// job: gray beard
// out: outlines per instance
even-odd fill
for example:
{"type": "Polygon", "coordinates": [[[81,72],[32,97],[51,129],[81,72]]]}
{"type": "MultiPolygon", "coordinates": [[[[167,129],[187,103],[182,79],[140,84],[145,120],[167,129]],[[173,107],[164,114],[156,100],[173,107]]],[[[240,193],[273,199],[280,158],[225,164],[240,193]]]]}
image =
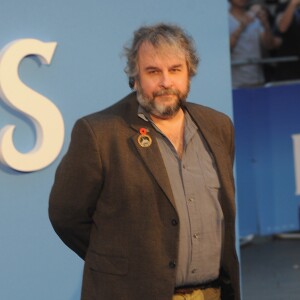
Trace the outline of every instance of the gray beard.
{"type": "Polygon", "coordinates": [[[183,106],[183,105],[186,101],[187,96],[189,91],[189,87],[186,94],[182,94],[177,91],[178,90],[170,89],[164,89],[154,94],[151,98],[144,95],[143,91],[139,86],[137,89],[137,99],[139,103],[145,110],[148,113],[158,117],[166,118],[174,116],[183,106]],[[169,95],[167,94],[176,95],[177,97],[177,101],[176,101],[171,105],[166,106],[162,104],[158,104],[154,101],[156,96],[165,95],[169,95]]]}

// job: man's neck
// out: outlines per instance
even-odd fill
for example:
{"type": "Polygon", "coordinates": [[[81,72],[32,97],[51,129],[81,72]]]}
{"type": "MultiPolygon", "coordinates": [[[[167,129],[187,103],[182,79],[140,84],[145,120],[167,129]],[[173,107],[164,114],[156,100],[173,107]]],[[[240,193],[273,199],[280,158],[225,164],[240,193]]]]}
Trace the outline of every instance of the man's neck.
{"type": "Polygon", "coordinates": [[[178,155],[181,159],[182,156],[184,143],[184,121],[185,119],[184,112],[180,107],[180,109],[175,115],[170,118],[160,118],[156,116],[152,115],[150,115],[151,119],[154,123],[162,132],[169,140],[173,145],[176,150],[178,155]]]}

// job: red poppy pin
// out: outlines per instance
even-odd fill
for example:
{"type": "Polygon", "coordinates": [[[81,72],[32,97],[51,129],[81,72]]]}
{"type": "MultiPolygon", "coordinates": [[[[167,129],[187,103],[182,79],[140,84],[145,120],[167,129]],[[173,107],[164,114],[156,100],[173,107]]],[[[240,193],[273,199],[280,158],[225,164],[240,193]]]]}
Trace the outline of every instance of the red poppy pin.
{"type": "Polygon", "coordinates": [[[147,134],[148,130],[145,128],[140,128],[139,133],[140,131],[140,135],[138,137],[138,142],[140,146],[144,148],[149,147],[152,143],[152,138],[147,134]]]}

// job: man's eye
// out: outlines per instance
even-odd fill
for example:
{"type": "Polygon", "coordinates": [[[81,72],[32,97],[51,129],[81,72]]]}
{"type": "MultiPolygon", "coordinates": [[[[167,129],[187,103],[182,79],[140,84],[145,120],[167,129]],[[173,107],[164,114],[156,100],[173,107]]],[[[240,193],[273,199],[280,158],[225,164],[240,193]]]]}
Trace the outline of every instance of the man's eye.
{"type": "Polygon", "coordinates": [[[151,74],[158,74],[158,70],[149,70],[148,73],[151,74]]]}

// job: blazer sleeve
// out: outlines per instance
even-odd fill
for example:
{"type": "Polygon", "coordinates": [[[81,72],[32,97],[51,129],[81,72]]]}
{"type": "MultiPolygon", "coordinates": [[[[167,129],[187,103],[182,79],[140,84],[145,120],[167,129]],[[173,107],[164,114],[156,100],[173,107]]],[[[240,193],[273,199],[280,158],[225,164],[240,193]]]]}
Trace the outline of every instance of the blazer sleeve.
{"type": "Polygon", "coordinates": [[[85,119],[79,119],[76,123],[72,131],[71,140],[68,151],[62,160],[57,169],[53,186],[50,194],[49,205],[49,217],[54,229],[63,242],[83,259],[87,251],[92,223],[92,218],[101,189],[103,178],[101,160],[97,147],[96,137],[88,123],[85,119]]]}
{"type": "Polygon", "coordinates": [[[228,117],[229,121],[229,153],[231,160],[232,164],[232,168],[233,167],[235,155],[235,142],[234,127],[232,122],[228,117]]]}

